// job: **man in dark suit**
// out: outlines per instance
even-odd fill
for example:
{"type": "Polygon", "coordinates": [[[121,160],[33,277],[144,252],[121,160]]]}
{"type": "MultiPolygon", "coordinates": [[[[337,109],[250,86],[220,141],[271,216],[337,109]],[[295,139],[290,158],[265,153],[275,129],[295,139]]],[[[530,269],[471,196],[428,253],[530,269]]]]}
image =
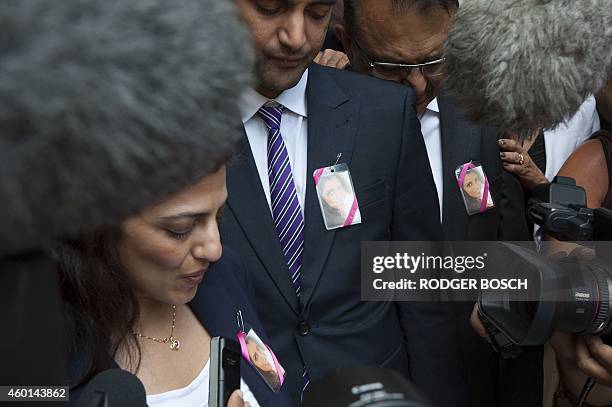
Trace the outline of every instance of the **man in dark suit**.
{"type": "Polygon", "coordinates": [[[241,16],[253,33],[257,63],[257,87],[245,94],[241,109],[246,134],[235,162],[228,167],[228,202],[221,226],[223,241],[239,250],[254,282],[260,317],[288,375],[287,383],[296,401],[310,380],[319,380],[337,368],[361,365],[380,365],[396,369],[411,378],[438,406],[464,406],[463,374],[454,333],[455,317],[441,304],[366,302],[360,300],[360,258],[362,241],[391,240],[441,240],[436,193],[414,107],[414,93],[407,88],[342,71],[310,65],[322,45],[334,1],[317,0],[237,1],[241,16]],[[361,214],[361,223],[328,231],[324,225],[313,178],[314,170],[335,165],[336,160],[349,166],[361,214]]]}
{"type": "MultiPolygon", "coordinates": [[[[406,85],[415,91],[421,128],[437,188],[445,241],[529,240],[530,236],[524,224],[524,200],[519,182],[503,169],[497,144],[498,137],[493,129],[484,128],[468,121],[457,106],[440,91],[444,79],[443,60],[443,46],[454,14],[459,6],[456,0],[345,0],[345,26],[337,28],[354,71],[406,85]],[[455,171],[457,167],[470,162],[480,162],[489,182],[494,207],[473,215],[468,214],[458,184],[455,171]]],[[[457,303],[456,308],[459,315],[459,329],[466,367],[471,406],[541,405],[542,370],[540,349],[531,350],[516,361],[503,361],[491,350],[490,346],[470,328],[469,317],[473,303],[457,303]]]]}

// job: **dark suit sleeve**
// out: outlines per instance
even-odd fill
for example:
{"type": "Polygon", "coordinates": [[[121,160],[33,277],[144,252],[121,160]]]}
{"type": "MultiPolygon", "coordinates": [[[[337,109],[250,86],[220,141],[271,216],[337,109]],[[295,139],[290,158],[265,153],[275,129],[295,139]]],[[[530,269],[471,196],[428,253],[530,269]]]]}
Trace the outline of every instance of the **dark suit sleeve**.
{"type": "MultiPolygon", "coordinates": [[[[456,317],[449,304],[437,302],[430,302],[396,302],[408,354],[412,382],[437,406],[467,406],[467,394],[456,323],[456,317]]],[[[415,113],[412,93],[408,92],[405,102],[404,121],[402,147],[399,162],[392,228],[393,240],[434,241],[442,240],[442,230],[440,222],[437,194],[424,142],[420,130],[420,125],[415,113]]]]}
{"type": "Polygon", "coordinates": [[[501,213],[501,221],[499,233],[499,240],[512,241],[523,241],[532,240],[532,235],[527,226],[524,193],[521,185],[517,177],[502,169],[504,186],[502,194],[501,213]]]}
{"type": "Polygon", "coordinates": [[[497,240],[512,241],[523,241],[532,240],[532,233],[527,226],[525,206],[525,198],[521,184],[516,176],[504,170],[499,155],[498,139],[503,137],[491,128],[484,128],[481,140],[482,163],[488,174],[493,178],[498,179],[501,186],[500,200],[496,204],[499,208],[500,218],[497,233],[497,240]]]}

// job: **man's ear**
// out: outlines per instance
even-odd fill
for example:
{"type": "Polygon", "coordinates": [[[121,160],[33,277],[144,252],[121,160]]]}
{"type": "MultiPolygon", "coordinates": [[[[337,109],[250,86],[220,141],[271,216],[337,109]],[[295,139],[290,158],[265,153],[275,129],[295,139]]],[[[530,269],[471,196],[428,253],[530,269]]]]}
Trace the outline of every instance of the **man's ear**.
{"type": "Polygon", "coordinates": [[[345,53],[349,59],[351,66],[353,65],[354,58],[352,44],[352,39],[350,35],[343,24],[336,24],[333,28],[335,34],[342,44],[344,49],[345,53]]]}

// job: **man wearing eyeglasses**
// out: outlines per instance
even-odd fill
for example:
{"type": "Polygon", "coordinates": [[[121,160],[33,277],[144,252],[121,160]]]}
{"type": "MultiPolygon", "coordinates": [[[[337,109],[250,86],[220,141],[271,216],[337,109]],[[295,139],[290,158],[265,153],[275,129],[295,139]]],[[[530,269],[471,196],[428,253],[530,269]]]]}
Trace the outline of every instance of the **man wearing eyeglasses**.
{"type": "Polygon", "coordinates": [[[498,136],[491,130],[482,128],[466,120],[457,106],[440,92],[444,77],[443,58],[443,48],[453,16],[458,8],[458,0],[347,0],[345,4],[345,26],[337,28],[337,32],[343,43],[353,71],[410,86],[416,94],[416,108],[438,194],[441,218],[446,240],[521,240],[529,238],[527,230],[518,226],[524,215],[520,198],[520,188],[516,180],[503,171],[496,140],[498,136]],[[492,210],[472,216],[467,215],[455,176],[456,167],[469,161],[481,163],[491,186],[491,192],[495,206],[492,210]]]}
{"type": "MultiPolygon", "coordinates": [[[[523,196],[518,181],[503,170],[497,145],[497,134],[492,130],[480,127],[466,120],[458,107],[445,97],[441,89],[444,78],[444,61],[443,48],[453,17],[459,6],[458,0],[345,0],[344,10],[345,26],[336,28],[337,35],[341,38],[353,71],[410,86],[416,94],[416,108],[438,194],[441,218],[446,240],[484,241],[489,240],[529,240],[529,234],[524,225],[523,196]],[[463,163],[480,162],[489,182],[491,194],[495,207],[474,215],[468,215],[458,186],[455,169],[463,163]]],[[[460,322],[460,340],[464,353],[471,406],[541,405],[541,357],[537,351],[510,362],[500,361],[485,342],[478,338],[469,326],[468,319],[472,304],[463,303],[457,305],[460,322]]]]}
{"type": "Polygon", "coordinates": [[[411,86],[415,93],[417,113],[423,114],[432,109],[429,104],[435,99],[443,79],[442,48],[448,32],[452,15],[458,6],[456,0],[399,1],[395,0],[371,1],[352,0],[346,2],[345,9],[346,29],[340,28],[340,35],[354,71],[411,86]],[[391,13],[384,19],[377,19],[375,15],[391,13]],[[418,7],[426,7],[428,2],[429,7],[422,10],[418,7]],[[370,12],[369,8],[373,9],[374,15],[370,12]]]}

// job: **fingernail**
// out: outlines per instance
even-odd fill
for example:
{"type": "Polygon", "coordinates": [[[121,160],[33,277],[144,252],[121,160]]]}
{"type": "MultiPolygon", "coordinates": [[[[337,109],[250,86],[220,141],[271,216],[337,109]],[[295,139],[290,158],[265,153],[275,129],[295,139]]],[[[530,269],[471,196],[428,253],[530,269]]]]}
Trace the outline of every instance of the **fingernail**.
{"type": "Polygon", "coordinates": [[[500,155],[501,158],[504,158],[505,157],[505,153],[503,152],[501,152],[500,155]]]}
{"type": "Polygon", "coordinates": [[[504,145],[505,143],[506,142],[502,139],[501,139],[497,142],[499,142],[499,145],[504,145]]]}

